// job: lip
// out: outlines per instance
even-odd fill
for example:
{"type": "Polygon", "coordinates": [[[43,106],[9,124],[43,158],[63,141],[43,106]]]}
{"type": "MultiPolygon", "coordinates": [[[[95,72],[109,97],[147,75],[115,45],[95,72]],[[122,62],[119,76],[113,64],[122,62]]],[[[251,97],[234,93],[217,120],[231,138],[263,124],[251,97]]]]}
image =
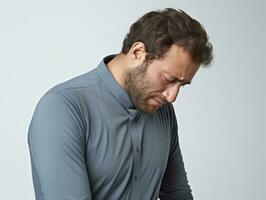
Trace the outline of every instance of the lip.
{"type": "Polygon", "coordinates": [[[160,98],[154,97],[160,104],[164,104],[165,101],[160,98]]]}
{"type": "Polygon", "coordinates": [[[156,106],[161,106],[163,104],[160,100],[156,98],[152,98],[153,102],[156,106]]]}

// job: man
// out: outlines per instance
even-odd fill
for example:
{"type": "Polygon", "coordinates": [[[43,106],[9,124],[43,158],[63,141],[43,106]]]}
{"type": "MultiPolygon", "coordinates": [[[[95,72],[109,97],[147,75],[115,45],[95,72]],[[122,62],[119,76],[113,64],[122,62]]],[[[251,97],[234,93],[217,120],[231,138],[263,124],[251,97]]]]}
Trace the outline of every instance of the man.
{"type": "Polygon", "coordinates": [[[159,199],[164,200],[189,200],[193,199],[186,175],[178,140],[176,116],[172,104],[175,100],[181,86],[189,84],[200,66],[209,64],[212,59],[212,47],[208,40],[206,32],[199,23],[181,10],[166,9],[161,11],[153,11],[146,14],[133,24],[124,40],[122,50],[119,54],[105,57],[94,70],[57,85],[48,91],[41,99],[36,108],[30,124],[28,139],[31,157],[33,178],[36,199],[41,200],[154,200],[159,199]]]}

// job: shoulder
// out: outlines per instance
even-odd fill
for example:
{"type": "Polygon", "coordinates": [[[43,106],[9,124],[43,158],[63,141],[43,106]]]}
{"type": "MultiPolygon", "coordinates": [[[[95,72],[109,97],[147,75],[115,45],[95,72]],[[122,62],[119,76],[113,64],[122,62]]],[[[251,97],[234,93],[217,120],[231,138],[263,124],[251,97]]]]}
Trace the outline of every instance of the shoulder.
{"type": "Polygon", "coordinates": [[[157,112],[158,114],[163,116],[165,118],[171,121],[174,120],[176,120],[176,116],[174,108],[175,107],[171,104],[173,103],[167,103],[165,104],[157,110],[157,112]]]}
{"type": "Polygon", "coordinates": [[[50,101],[48,100],[52,99],[55,101],[59,101],[74,105],[80,104],[90,96],[93,96],[93,92],[94,93],[100,90],[99,88],[101,84],[102,80],[99,77],[96,68],[88,72],[74,77],[70,79],[63,82],[57,84],[44,93],[39,102],[43,102],[50,101]]]}
{"type": "Polygon", "coordinates": [[[54,86],[46,92],[49,93],[63,93],[69,90],[80,90],[91,87],[96,84],[100,82],[101,80],[99,77],[97,71],[96,73],[96,69],[94,69],[88,72],[74,77],[68,80],[58,84],[54,86]]]}

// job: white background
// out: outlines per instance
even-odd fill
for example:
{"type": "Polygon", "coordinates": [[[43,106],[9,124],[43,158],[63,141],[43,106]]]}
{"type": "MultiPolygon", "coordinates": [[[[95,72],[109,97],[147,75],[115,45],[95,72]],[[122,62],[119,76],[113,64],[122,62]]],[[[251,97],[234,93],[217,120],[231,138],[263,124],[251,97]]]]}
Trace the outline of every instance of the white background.
{"type": "Polygon", "coordinates": [[[102,58],[108,54],[118,53],[121,48],[123,39],[131,24],[148,11],[170,7],[182,9],[202,23],[206,29],[214,46],[215,58],[212,67],[208,69],[201,69],[195,77],[191,86],[186,86],[182,91],[174,104],[178,120],[180,141],[188,177],[196,200],[261,200],[266,199],[265,148],[265,115],[266,111],[265,98],[266,19],[265,9],[266,5],[263,0],[219,0],[215,1],[207,0],[185,0],[181,1],[167,0],[102,1],[68,0],[56,0],[38,1],[0,0],[0,137],[0,200],[14,200],[18,199],[29,200],[34,199],[27,139],[27,132],[30,120],[37,102],[44,93],[54,85],[95,68],[102,58]]]}

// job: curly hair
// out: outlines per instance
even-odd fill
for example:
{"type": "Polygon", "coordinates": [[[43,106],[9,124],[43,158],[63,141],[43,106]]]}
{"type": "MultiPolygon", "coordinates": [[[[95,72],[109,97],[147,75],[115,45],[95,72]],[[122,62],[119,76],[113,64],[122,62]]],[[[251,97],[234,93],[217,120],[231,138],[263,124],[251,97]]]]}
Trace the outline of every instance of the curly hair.
{"type": "Polygon", "coordinates": [[[206,66],[210,64],[213,58],[212,52],[213,48],[212,44],[208,41],[208,37],[206,32],[202,25],[196,20],[189,16],[188,14],[181,10],[176,10],[172,8],[167,8],[162,10],[148,12],[135,22],[131,25],[130,30],[127,34],[123,42],[122,51],[123,54],[127,54],[132,46],[135,42],[140,42],[144,43],[147,54],[145,60],[146,62],[151,61],[155,59],[159,59],[163,58],[165,54],[174,43],[182,48],[191,55],[193,61],[199,64],[206,66]]]}

